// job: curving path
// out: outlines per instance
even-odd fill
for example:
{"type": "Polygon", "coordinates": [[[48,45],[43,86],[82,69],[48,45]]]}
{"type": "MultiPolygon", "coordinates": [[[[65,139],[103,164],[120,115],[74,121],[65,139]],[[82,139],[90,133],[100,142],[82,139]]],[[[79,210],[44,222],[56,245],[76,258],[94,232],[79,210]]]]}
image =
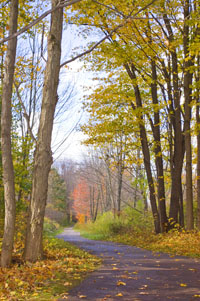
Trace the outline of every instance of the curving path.
{"type": "Polygon", "coordinates": [[[102,258],[104,262],[99,269],[88,276],[79,286],[72,289],[69,293],[68,300],[89,300],[93,301],[98,300],[121,300],[125,301],[148,300],[159,300],[163,301],[168,300],[179,300],[183,301],[200,300],[200,260],[179,256],[171,257],[166,254],[154,254],[150,251],[130,246],[108,242],[88,240],[80,236],[80,234],[71,228],[67,228],[57,237],[72,243],[80,248],[92,253],[102,258]]]}

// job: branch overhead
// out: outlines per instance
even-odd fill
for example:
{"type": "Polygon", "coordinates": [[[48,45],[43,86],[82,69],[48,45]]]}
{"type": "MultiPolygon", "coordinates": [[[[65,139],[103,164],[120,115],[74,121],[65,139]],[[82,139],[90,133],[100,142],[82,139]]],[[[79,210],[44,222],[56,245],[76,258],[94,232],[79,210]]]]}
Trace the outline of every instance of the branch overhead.
{"type": "Polygon", "coordinates": [[[44,13],[39,17],[23,28],[15,33],[16,34],[13,34],[0,40],[0,44],[4,43],[12,39],[17,37],[31,28],[35,25],[37,24],[50,14],[58,9],[70,6],[83,0],[72,0],[70,1],[60,1],[58,5],[55,7],[49,10],[44,13]]]}
{"type": "MultiPolygon", "coordinates": [[[[107,39],[108,39],[121,28],[125,26],[129,21],[135,19],[139,13],[145,10],[150,6],[158,0],[152,0],[151,2],[139,10],[133,15],[131,15],[131,14],[126,17],[125,18],[124,22],[120,24],[117,26],[106,35],[100,40],[96,43],[90,48],[74,57],[68,60],[61,64],[61,68],[70,63],[85,55],[90,53],[95,49],[103,42],[107,39]]],[[[94,2],[96,2],[95,0],[94,2]]]]}

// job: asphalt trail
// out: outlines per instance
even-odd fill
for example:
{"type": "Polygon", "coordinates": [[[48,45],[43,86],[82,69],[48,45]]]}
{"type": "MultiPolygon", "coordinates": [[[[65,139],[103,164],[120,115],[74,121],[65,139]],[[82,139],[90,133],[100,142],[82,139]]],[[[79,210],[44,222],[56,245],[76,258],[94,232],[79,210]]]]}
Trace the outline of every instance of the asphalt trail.
{"type": "Polygon", "coordinates": [[[196,300],[200,300],[200,260],[179,256],[170,257],[169,255],[160,253],[155,255],[150,251],[130,246],[108,242],[88,240],[80,236],[80,234],[71,228],[67,228],[58,237],[75,245],[103,259],[103,263],[99,269],[88,276],[81,284],[70,291],[68,296],[68,300],[89,300],[93,301],[98,300],[126,300],[132,301],[141,300],[150,301],[159,300],[163,301],[168,300],[180,300],[185,301],[196,300]]]}

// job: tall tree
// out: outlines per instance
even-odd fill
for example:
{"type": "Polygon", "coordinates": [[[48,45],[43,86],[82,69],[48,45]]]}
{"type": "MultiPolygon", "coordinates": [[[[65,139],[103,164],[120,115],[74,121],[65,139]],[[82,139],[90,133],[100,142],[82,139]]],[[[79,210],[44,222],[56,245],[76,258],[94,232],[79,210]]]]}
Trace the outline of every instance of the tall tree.
{"type": "MultiPolygon", "coordinates": [[[[16,211],[15,198],[14,173],[12,157],[11,148],[11,122],[12,118],[11,107],[11,103],[13,84],[14,73],[16,53],[17,42],[17,38],[13,38],[13,39],[9,41],[7,47],[7,51],[5,63],[5,70],[3,83],[2,100],[1,125],[1,138],[2,154],[3,176],[4,187],[5,205],[5,217],[4,232],[2,248],[1,259],[1,267],[8,267],[11,263],[13,246],[15,226],[15,209],[16,211]]],[[[18,10],[18,0],[11,0],[10,7],[9,33],[10,35],[14,34],[17,30],[18,10]]]]}
{"type": "MultiPolygon", "coordinates": [[[[196,183],[197,187],[197,227],[200,231],[200,91],[199,86],[197,86],[196,93],[196,119],[197,133],[196,137],[197,141],[197,185],[196,183]]],[[[199,54],[197,58],[197,62],[198,68],[196,74],[196,79],[197,85],[199,84],[200,80],[200,58],[199,54]]]]}
{"type": "MultiPolygon", "coordinates": [[[[33,262],[43,257],[42,246],[42,236],[44,216],[47,196],[48,182],[48,177],[52,162],[51,143],[52,132],[55,109],[58,99],[57,91],[59,79],[60,66],[61,50],[62,29],[63,19],[63,8],[58,9],[53,11],[51,15],[51,25],[48,40],[48,57],[45,72],[43,92],[42,105],[41,113],[34,159],[34,163],[33,178],[31,200],[30,204],[25,246],[24,256],[25,260],[33,262]]],[[[52,0],[52,9],[59,5],[60,1],[58,0],[52,0]]]]}
{"type": "Polygon", "coordinates": [[[185,140],[186,162],[186,226],[188,230],[192,230],[194,228],[193,205],[193,193],[192,172],[192,156],[191,133],[191,110],[192,92],[192,88],[193,72],[191,72],[191,68],[193,65],[193,58],[190,54],[190,28],[189,24],[191,12],[190,0],[186,0],[184,6],[184,30],[183,35],[184,35],[183,39],[184,51],[185,60],[184,73],[184,86],[185,108],[185,140]]]}
{"type": "MultiPolygon", "coordinates": [[[[144,121],[144,117],[143,114],[140,114],[139,123],[140,134],[140,138],[142,149],[144,161],[144,164],[148,182],[150,195],[150,201],[154,220],[155,232],[158,233],[161,231],[160,222],[159,212],[157,206],[155,189],[155,185],[152,172],[152,169],[150,157],[150,152],[148,142],[147,133],[144,121]]],[[[135,67],[133,63],[132,62],[131,67],[127,64],[126,65],[126,69],[129,76],[132,81],[134,89],[136,101],[136,106],[132,103],[133,110],[138,109],[142,109],[142,102],[141,93],[139,87],[137,83],[137,79],[135,67]]]]}

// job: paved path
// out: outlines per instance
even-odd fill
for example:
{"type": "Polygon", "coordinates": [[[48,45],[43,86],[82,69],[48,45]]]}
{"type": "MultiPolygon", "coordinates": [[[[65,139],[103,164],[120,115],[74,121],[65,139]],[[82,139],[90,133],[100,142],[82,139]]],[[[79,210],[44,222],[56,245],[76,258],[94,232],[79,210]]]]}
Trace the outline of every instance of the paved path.
{"type": "Polygon", "coordinates": [[[200,300],[200,260],[177,256],[171,257],[166,254],[154,254],[150,251],[134,247],[109,242],[89,240],[81,237],[79,233],[74,231],[72,228],[67,228],[58,237],[70,242],[83,249],[102,258],[104,262],[99,269],[88,276],[81,284],[70,291],[68,300],[89,300],[93,301],[98,300],[121,300],[125,301],[148,300],[159,300],[163,301],[168,300],[180,300],[185,301],[196,300],[200,300]]]}

